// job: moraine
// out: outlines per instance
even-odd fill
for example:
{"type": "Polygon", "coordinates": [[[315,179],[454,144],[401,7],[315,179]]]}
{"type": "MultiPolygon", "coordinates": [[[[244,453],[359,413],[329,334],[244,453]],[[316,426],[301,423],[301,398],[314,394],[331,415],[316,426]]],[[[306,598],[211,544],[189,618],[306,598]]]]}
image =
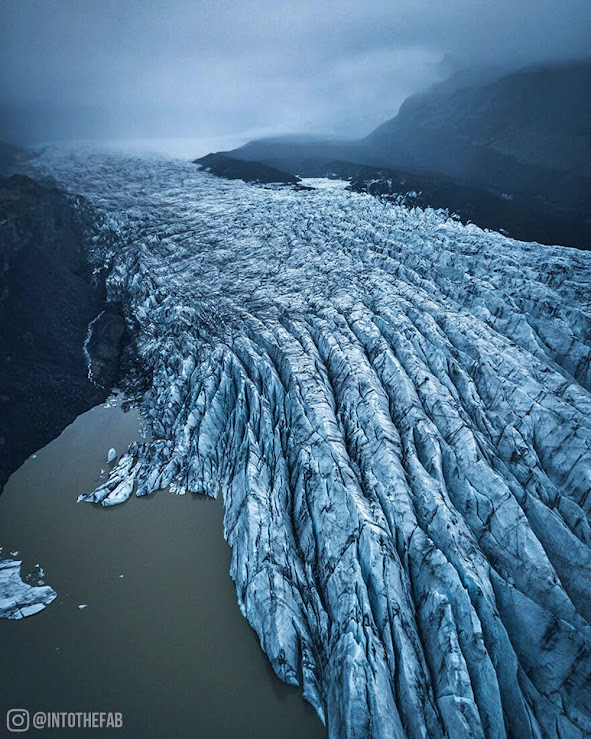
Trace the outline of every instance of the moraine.
{"type": "Polygon", "coordinates": [[[110,261],[109,298],[122,302],[138,356],[135,385],[154,438],[131,446],[103,485],[83,499],[108,506],[164,488],[224,497],[224,533],[232,549],[231,572],[242,612],[255,629],[279,677],[301,688],[327,726],[330,737],[583,737],[591,734],[591,531],[589,521],[591,478],[590,313],[591,253],[519,242],[458,223],[441,213],[388,205],[370,197],[328,187],[306,191],[222,181],[179,160],[47,149],[36,165],[72,191],[86,196],[105,213],[104,232],[96,238],[96,260],[110,261]]]}

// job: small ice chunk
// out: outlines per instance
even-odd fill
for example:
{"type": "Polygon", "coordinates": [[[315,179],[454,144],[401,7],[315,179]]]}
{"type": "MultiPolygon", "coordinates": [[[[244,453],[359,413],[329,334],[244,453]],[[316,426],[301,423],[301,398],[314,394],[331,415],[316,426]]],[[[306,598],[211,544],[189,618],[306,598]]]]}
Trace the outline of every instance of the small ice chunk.
{"type": "Polygon", "coordinates": [[[45,609],[45,605],[42,603],[35,603],[30,605],[21,607],[20,610],[23,617],[27,617],[35,614],[45,609]]]}
{"type": "Polygon", "coordinates": [[[113,462],[116,458],[117,457],[117,453],[115,449],[114,448],[110,448],[107,455],[107,462],[109,463],[113,462]]]}
{"type": "Polygon", "coordinates": [[[87,604],[80,604],[79,603],[78,608],[81,610],[86,608],[87,606],[87,604]]]}

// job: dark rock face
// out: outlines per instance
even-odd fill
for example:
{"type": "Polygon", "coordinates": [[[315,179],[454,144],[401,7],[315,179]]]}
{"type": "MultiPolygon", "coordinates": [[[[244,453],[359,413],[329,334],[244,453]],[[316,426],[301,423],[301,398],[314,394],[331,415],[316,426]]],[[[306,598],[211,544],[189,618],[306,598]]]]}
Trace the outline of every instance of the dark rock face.
{"type": "Polygon", "coordinates": [[[80,220],[69,200],[60,190],[44,187],[23,175],[0,179],[0,258],[3,262],[0,277],[0,329],[2,336],[0,359],[0,487],[4,484],[10,474],[33,452],[51,440],[78,415],[104,399],[117,373],[117,358],[123,334],[120,318],[108,310],[91,343],[97,352],[97,370],[100,382],[95,384],[90,380],[85,345],[89,325],[104,308],[104,287],[92,283],[92,271],[85,254],[80,220]]]}
{"type": "Polygon", "coordinates": [[[109,389],[115,383],[119,374],[119,360],[122,350],[127,338],[127,332],[124,317],[120,314],[121,306],[117,303],[107,303],[104,309],[92,323],[85,346],[88,353],[89,371],[92,381],[100,387],[109,389]]]}
{"type": "Polygon", "coordinates": [[[297,184],[299,180],[296,176],[259,162],[247,162],[225,156],[221,154],[210,154],[194,161],[199,164],[204,170],[228,179],[240,179],[247,182],[297,184]]]}

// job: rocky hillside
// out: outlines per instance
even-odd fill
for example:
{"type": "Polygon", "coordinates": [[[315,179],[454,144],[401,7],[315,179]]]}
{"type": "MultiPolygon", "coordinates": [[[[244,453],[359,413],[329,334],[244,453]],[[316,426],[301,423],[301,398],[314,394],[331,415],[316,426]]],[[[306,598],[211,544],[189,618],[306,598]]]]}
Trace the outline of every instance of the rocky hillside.
{"type": "Polygon", "coordinates": [[[124,329],[122,320],[110,307],[94,325],[95,331],[89,335],[89,325],[105,308],[104,287],[92,281],[92,269],[86,256],[82,231],[83,207],[76,209],[72,201],[57,189],[43,186],[26,176],[14,175],[8,178],[0,178],[0,328],[3,336],[0,357],[0,484],[35,450],[47,443],[78,415],[103,399],[116,374],[119,351],[124,329]],[[91,341],[96,346],[99,357],[94,367],[94,383],[89,378],[89,354],[87,350],[91,341]]]}

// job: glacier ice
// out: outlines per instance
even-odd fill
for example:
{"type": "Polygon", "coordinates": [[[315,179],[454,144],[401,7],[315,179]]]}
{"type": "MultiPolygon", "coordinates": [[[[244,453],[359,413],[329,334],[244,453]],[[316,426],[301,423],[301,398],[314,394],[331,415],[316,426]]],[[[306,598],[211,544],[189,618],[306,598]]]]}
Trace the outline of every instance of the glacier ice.
{"type": "Polygon", "coordinates": [[[0,559],[0,618],[16,620],[35,614],[42,610],[58,596],[50,586],[33,586],[23,581],[20,574],[22,562],[18,560],[0,559]]]}
{"type": "Polygon", "coordinates": [[[37,164],[100,208],[105,220],[95,239],[95,258],[110,264],[109,298],[121,302],[135,339],[136,368],[132,383],[153,436],[122,454],[107,481],[82,500],[109,506],[165,488],[224,497],[224,533],[232,549],[231,569],[240,608],[255,630],[278,676],[301,689],[327,726],[330,737],[563,737],[591,736],[591,395],[591,253],[524,243],[458,223],[445,213],[394,206],[334,187],[301,191],[218,180],[186,163],[125,155],[47,150],[37,164]]]}

